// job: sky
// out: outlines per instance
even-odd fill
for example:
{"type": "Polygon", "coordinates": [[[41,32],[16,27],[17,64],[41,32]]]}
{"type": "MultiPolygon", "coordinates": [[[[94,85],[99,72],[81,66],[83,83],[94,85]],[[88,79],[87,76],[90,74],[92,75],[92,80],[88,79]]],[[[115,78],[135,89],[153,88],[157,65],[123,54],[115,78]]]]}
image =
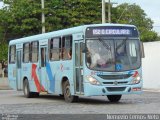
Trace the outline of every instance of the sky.
{"type": "MultiPolygon", "coordinates": [[[[154,23],[153,26],[154,26],[154,30],[160,35],[160,0],[111,0],[111,2],[115,2],[119,4],[116,5],[120,4],[125,3],[125,2],[131,4],[136,3],[134,4],[140,5],[140,7],[144,10],[147,15],[147,17],[151,18],[154,23]]],[[[1,8],[3,4],[2,3],[1,1],[0,3],[0,8],[1,8]]]]}

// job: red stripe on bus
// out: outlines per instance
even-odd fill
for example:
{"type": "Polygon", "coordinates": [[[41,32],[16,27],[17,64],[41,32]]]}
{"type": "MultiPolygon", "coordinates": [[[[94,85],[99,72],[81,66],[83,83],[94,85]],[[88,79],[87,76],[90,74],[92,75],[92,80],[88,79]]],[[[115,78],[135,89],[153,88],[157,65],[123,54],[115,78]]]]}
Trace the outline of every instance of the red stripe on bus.
{"type": "Polygon", "coordinates": [[[137,77],[137,75],[139,75],[138,71],[135,71],[134,75],[133,76],[133,77],[137,77]]]}
{"type": "Polygon", "coordinates": [[[36,64],[32,64],[32,78],[33,78],[38,92],[43,91],[45,91],[45,89],[40,83],[37,76],[36,71],[37,65],[36,64]]]}

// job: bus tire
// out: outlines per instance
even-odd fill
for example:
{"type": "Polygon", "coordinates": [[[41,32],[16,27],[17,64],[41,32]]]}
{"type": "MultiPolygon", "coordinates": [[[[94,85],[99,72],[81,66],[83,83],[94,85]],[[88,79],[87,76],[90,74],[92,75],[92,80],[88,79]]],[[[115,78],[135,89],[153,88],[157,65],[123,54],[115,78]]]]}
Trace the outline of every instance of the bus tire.
{"type": "Polygon", "coordinates": [[[63,92],[65,101],[69,103],[76,102],[78,101],[78,96],[71,95],[70,89],[70,85],[68,80],[64,82],[63,85],[63,92]]]}
{"type": "Polygon", "coordinates": [[[30,98],[34,96],[33,92],[30,92],[29,84],[27,79],[25,79],[23,85],[23,89],[24,95],[26,98],[30,98]]]}
{"type": "Polygon", "coordinates": [[[34,94],[32,96],[36,98],[37,97],[39,97],[39,92],[35,92],[31,94],[34,94]]]}
{"type": "Polygon", "coordinates": [[[59,95],[60,97],[64,97],[64,95],[60,94],[59,95]]]}
{"type": "Polygon", "coordinates": [[[121,99],[122,95],[107,95],[108,100],[111,102],[117,102],[121,99]]]}

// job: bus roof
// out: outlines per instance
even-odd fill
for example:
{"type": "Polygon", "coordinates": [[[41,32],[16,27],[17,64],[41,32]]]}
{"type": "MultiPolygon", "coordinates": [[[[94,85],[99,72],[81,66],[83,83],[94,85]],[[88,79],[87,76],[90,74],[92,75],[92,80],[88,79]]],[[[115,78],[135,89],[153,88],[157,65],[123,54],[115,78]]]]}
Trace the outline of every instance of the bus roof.
{"type": "Polygon", "coordinates": [[[131,27],[135,27],[134,25],[122,24],[104,23],[106,24],[96,24],[84,25],[76,27],[69,28],[61,30],[54,31],[46,33],[35,35],[27,37],[16,39],[10,41],[9,44],[9,45],[18,43],[27,42],[39,40],[43,39],[47,39],[49,38],[61,36],[63,35],[63,36],[72,34],[76,33],[85,32],[85,29],[88,27],[108,26],[124,26],[131,27]]]}

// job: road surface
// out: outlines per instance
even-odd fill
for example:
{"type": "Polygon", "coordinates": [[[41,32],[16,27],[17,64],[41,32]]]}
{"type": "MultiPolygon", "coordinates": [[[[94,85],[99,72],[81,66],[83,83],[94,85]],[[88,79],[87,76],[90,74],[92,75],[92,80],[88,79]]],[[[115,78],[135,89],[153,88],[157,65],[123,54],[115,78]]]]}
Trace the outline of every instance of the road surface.
{"type": "Polygon", "coordinates": [[[50,95],[41,95],[40,97],[36,98],[26,98],[23,96],[23,92],[19,91],[9,90],[0,90],[0,112],[1,114],[5,113],[10,114],[123,114],[130,113],[135,114],[139,113],[144,114],[160,114],[160,92],[144,92],[143,94],[139,95],[126,95],[122,96],[122,98],[119,103],[110,103],[105,96],[95,97],[81,97],[79,98],[79,102],[75,103],[66,103],[62,97],[50,95]]]}

